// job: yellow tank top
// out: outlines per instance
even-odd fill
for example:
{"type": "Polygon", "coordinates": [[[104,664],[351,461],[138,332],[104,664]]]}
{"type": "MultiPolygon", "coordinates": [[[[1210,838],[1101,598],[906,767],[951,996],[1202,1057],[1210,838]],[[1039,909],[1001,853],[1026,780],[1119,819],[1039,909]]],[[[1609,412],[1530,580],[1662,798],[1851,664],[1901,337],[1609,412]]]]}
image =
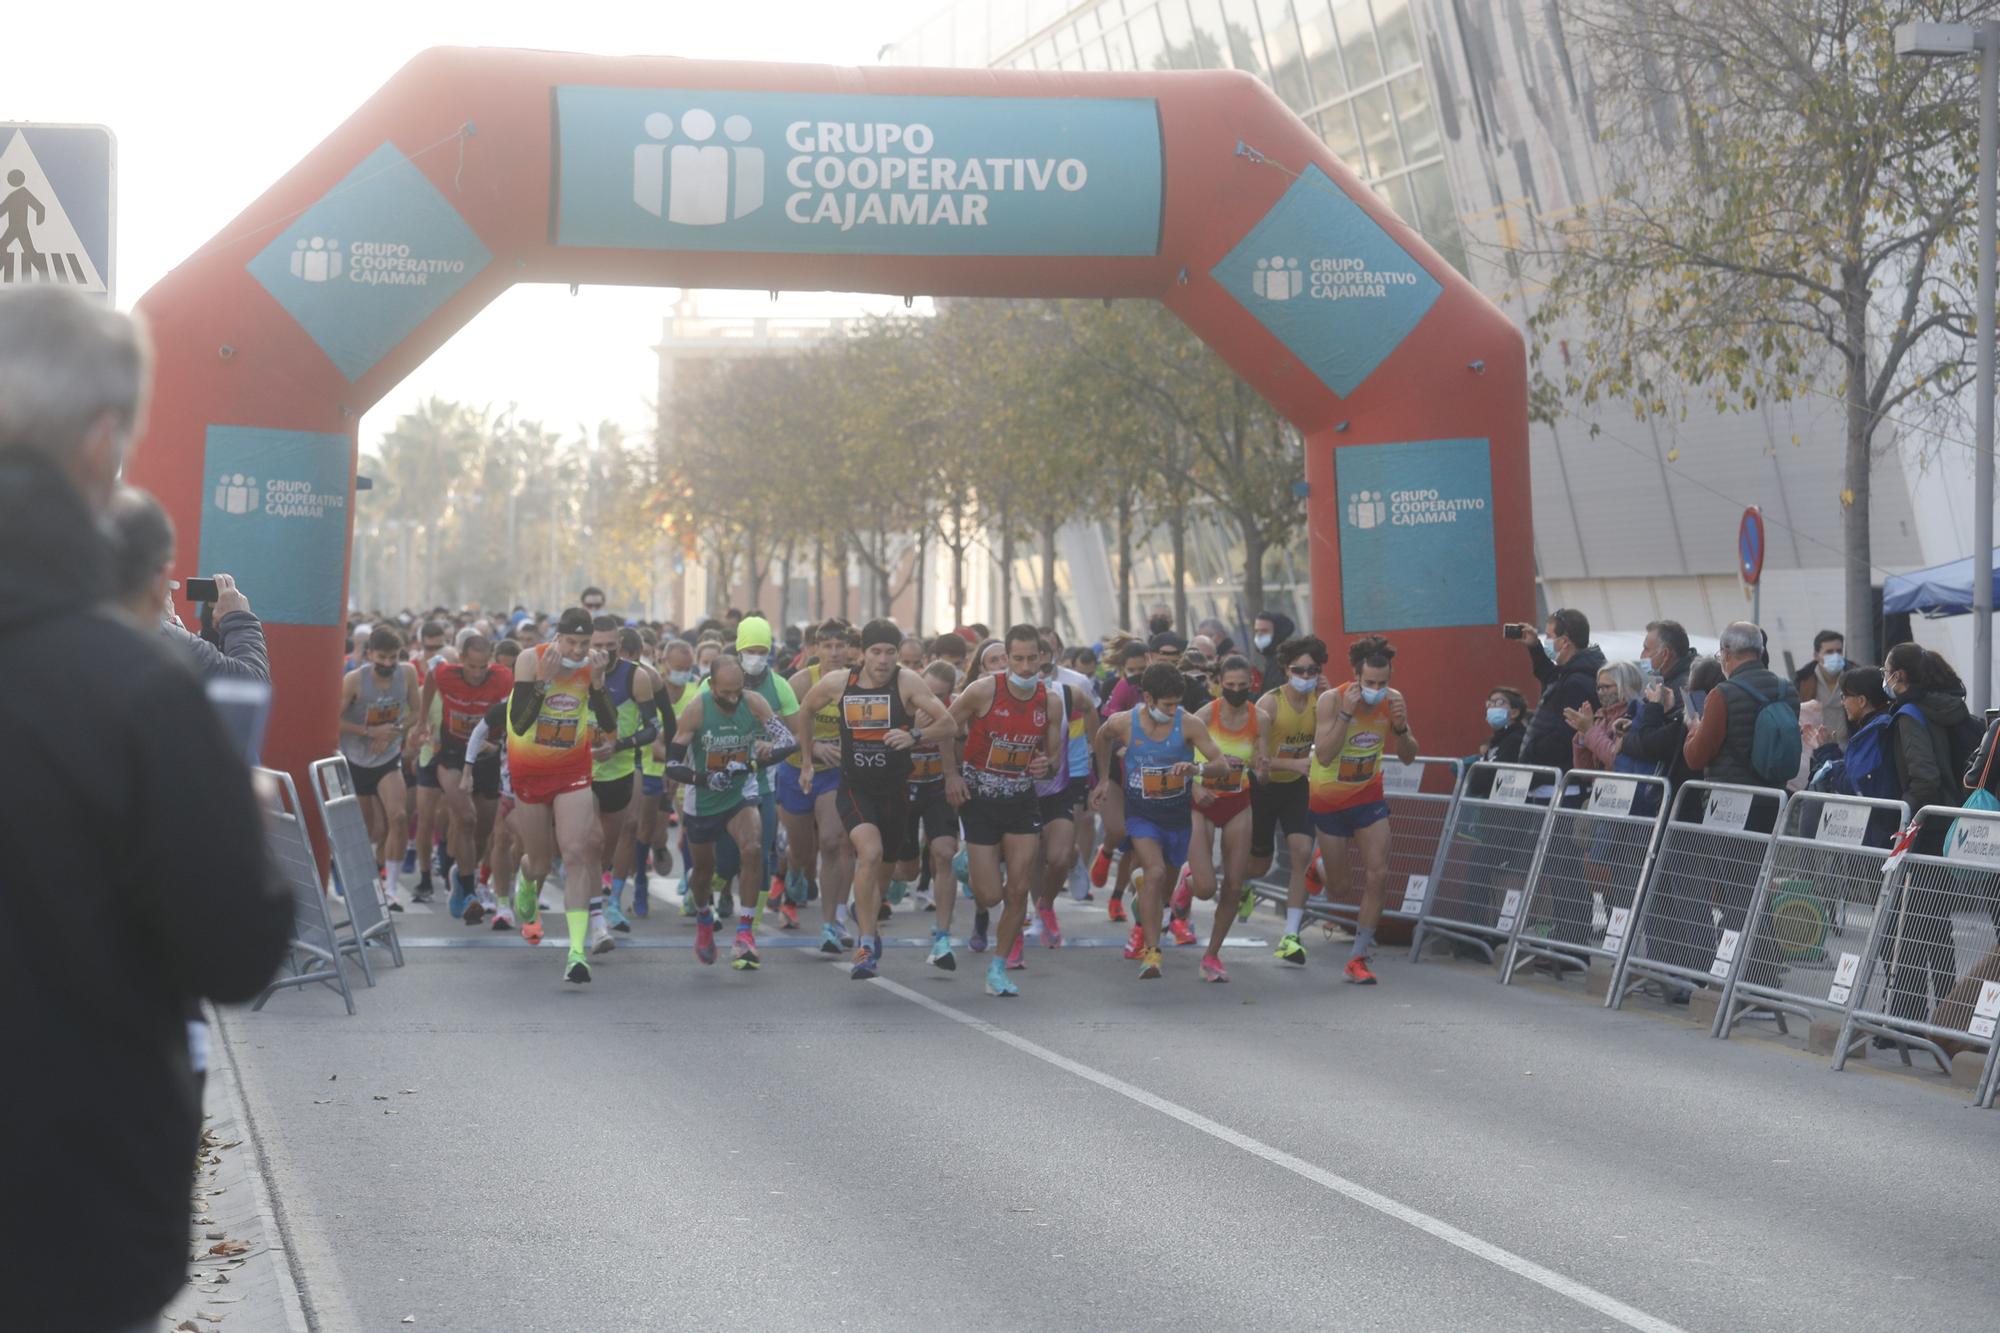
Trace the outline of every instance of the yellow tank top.
{"type": "Polygon", "coordinates": [[[1383,800],[1384,791],[1380,767],[1391,733],[1389,701],[1385,698],[1376,705],[1358,707],[1348,725],[1344,745],[1330,764],[1323,755],[1315,754],[1310,774],[1310,808],[1316,812],[1332,812],[1383,800]]]}
{"type": "MultiPolygon", "coordinates": [[[[1316,695],[1308,695],[1304,707],[1294,706],[1292,697],[1298,692],[1281,685],[1277,693],[1275,712],[1269,743],[1271,757],[1295,760],[1308,757],[1312,751],[1316,727],[1316,695]]],[[[1268,778],[1273,784],[1301,781],[1305,775],[1294,772],[1273,770],[1268,778]]]]}
{"type": "Polygon", "coordinates": [[[1203,708],[1199,714],[1209,729],[1211,737],[1224,757],[1239,759],[1244,767],[1222,779],[1213,782],[1197,777],[1196,782],[1220,796],[1248,790],[1249,768],[1253,761],[1261,717],[1253,704],[1246,709],[1248,716],[1241,730],[1233,731],[1226,729],[1219,718],[1225,706],[1218,700],[1203,708]]]}
{"type": "MultiPolygon", "coordinates": [[[[829,743],[839,745],[841,738],[841,701],[836,696],[831,702],[816,711],[813,718],[812,738],[815,743],[829,743]]],[[[819,682],[823,673],[823,664],[813,663],[807,668],[809,675],[809,688],[819,682]]],[[[784,760],[796,768],[802,767],[799,756],[795,753],[784,760]]]]}

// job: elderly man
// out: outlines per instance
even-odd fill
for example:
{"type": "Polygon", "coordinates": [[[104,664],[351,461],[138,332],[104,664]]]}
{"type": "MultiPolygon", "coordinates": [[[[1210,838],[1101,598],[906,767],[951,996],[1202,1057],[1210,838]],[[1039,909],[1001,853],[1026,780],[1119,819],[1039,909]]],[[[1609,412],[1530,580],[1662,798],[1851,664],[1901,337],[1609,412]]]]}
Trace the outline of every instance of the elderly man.
{"type": "Polygon", "coordinates": [[[148,1327],[185,1279],[191,1186],[201,1115],[188,1023],[199,997],[235,1002],[256,996],[287,951],[292,903],[266,869],[261,821],[245,766],[188,665],[159,640],[157,609],[145,627],[103,604],[112,591],[112,553],[100,527],[141,418],[149,354],[136,324],[58,288],[36,286],[0,295],[0,647],[11,667],[0,715],[11,758],[0,770],[0,905],[14,924],[0,944],[0,1001],[8,1017],[12,1095],[0,1096],[0,1139],[14,1146],[0,1198],[0,1249],[39,1278],[14,1295],[4,1321],[11,1327],[95,1332],[148,1327]]]}

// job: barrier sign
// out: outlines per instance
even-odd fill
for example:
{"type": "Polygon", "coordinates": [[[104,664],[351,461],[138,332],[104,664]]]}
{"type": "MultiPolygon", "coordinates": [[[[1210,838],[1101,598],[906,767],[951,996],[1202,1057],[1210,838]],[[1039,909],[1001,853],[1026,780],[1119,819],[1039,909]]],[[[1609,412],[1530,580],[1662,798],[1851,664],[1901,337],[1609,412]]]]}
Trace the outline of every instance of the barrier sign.
{"type": "Polygon", "coordinates": [[[1420,793],[1425,766],[1422,762],[1405,764],[1399,761],[1392,761],[1381,766],[1385,795],[1407,795],[1420,793]]]}
{"type": "Polygon", "coordinates": [[[1497,803],[1525,804],[1531,789],[1532,775],[1526,771],[1502,770],[1494,775],[1490,799],[1497,803]]]}
{"type": "Polygon", "coordinates": [[[1830,803],[1821,805],[1815,836],[1818,841],[1848,846],[1862,846],[1871,811],[1868,807],[1830,803]]]}
{"type": "Polygon", "coordinates": [[[1837,964],[1833,981],[1828,993],[1829,1001],[1836,1004],[1845,1004],[1849,999],[1859,965],[1859,955],[1852,953],[1842,953],[1837,964]]]}
{"type": "Polygon", "coordinates": [[[1402,913],[1414,915],[1422,911],[1429,884],[1429,876],[1413,874],[1408,877],[1401,909],[1402,913]]]}
{"type": "Polygon", "coordinates": [[[1738,930],[1723,930],[1714,959],[1709,969],[1711,975],[1720,978],[1727,978],[1730,965],[1735,959],[1741,936],[1738,930]]]}
{"type": "Polygon", "coordinates": [[[1969,1025],[1969,1030],[1972,1035],[1991,1039],[1996,1035],[1996,1022],[2000,1022],[2000,982],[1989,980],[1982,982],[1981,992],[1974,1010],[1974,1016],[1969,1025]]]}
{"type": "Polygon", "coordinates": [[[1704,825],[1714,828],[1740,831],[1746,828],[1753,801],[1752,795],[1743,791],[1711,791],[1705,806],[1704,825]]]}
{"type": "Polygon", "coordinates": [[[1594,813],[1622,815],[1630,814],[1637,788],[1636,782],[1612,778],[1600,778],[1592,783],[1589,800],[1589,809],[1594,813]]]}

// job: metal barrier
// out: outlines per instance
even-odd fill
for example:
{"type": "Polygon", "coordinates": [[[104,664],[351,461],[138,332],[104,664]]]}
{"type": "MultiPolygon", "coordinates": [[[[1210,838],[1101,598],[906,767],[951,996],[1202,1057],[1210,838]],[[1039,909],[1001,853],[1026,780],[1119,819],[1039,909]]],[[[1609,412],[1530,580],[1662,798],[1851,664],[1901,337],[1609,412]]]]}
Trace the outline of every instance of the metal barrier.
{"type": "Polygon", "coordinates": [[[1744,1018],[1767,1013],[1785,1030],[1785,1014],[1811,1021],[1816,1014],[1844,1014],[1852,1005],[1859,965],[1886,890],[1884,868],[1895,833],[1908,823],[1910,811],[1903,802],[1802,792],[1789,801],[1749,912],[1746,945],[1729,967],[1711,1035],[1726,1038],[1744,1018]],[[1772,957],[1777,974],[1767,980],[1751,980],[1742,958],[1772,957]]]}
{"type": "Polygon", "coordinates": [[[1417,962],[1427,938],[1443,938],[1477,951],[1488,960],[1514,935],[1563,775],[1552,767],[1479,762],[1467,770],[1422,901],[1406,900],[1402,911],[1417,910],[1418,918],[1409,958],[1417,962]]]}
{"type": "MultiPolygon", "coordinates": [[[[1384,886],[1383,917],[1413,922],[1418,918],[1455,805],[1464,768],[1462,760],[1420,755],[1408,765],[1393,759],[1383,762],[1384,796],[1390,810],[1390,845],[1388,875],[1384,886]]],[[[1365,881],[1365,862],[1355,839],[1349,839],[1348,882],[1355,901],[1333,901],[1330,894],[1309,898],[1304,913],[1308,920],[1354,925],[1359,918],[1359,893],[1365,881]]],[[[1252,883],[1247,890],[1282,907],[1286,905],[1287,883],[1252,883]]]]}
{"type": "Polygon", "coordinates": [[[1697,987],[1713,987],[1728,978],[1739,951],[1746,953],[1746,979],[1761,985],[1771,985],[1776,975],[1775,954],[1768,930],[1757,950],[1744,948],[1748,912],[1774,846],[1772,834],[1782,820],[1789,794],[1782,790],[1689,781],[1675,792],[1672,814],[1661,835],[1653,864],[1637,903],[1633,934],[1613,976],[1608,1007],[1619,1008],[1632,991],[1649,982],[1660,986],[1671,1002],[1685,1002],[1697,987]]]}
{"type": "Polygon", "coordinates": [[[295,915],[289,958],[291,974],[275,978],[250,1006],[257,1011],[280,989],[325,983],[339,990],[349,1015],[355,1012],[354,999],[340,962],[341,950],[303,818],[303,808],[289,773],[260,768],[255,770],[264,810],[267,846],[273,865],[284,878],[294,897],[295,915]]]}
{"type": "Polygon", "coordinates": [[[1591,958],[1607,959],[1614,971],[1633,937],[1631,923],[1637,900],[1655,856],[1668,810],[1668,783],[1662,777],[1574,770],[1564,776],[1564,798],[1551,812],[1522,913],[1506,955],[1501,981],[1507,985],[1524,966],[1585,971],[1591,958]]]}
{"type": "Polygon", "coordinates": [[[375,984],[367,946],[386,947],[395,966],[402,967],[404,962],[395,924],[381,897],[374,852],[346,759],[338,755],[312,763],[309,770],[312,788],[329,845],[331,866],[347,909],[347,920],[335,922],[336,931],[348,931],[340,950],[357,958],[370,988],[375,984]]]}
{"type": "Polygon", "coordinates": [[[1842,1069],[1852,1049],[1866,1036],[1881,1038],[1905,1050],[1924,1049],[1948,1072],[1953,1054],[1967,1050],[1985,1051],[1987,1068],[1975,1098],[1979,1106],[1992,1106],[2000,1062],[1995,1024],[2000,1024],[2000,813],[1927,806],[1916,814],[1911,850],[1890,862],[1880,911],[1858,964],[1852,1004],[1844,1021],[1832,1067],[1842,1069]],[[1977,960],[1961,977],[1959,963],[1969,958],[1977,960]]]}

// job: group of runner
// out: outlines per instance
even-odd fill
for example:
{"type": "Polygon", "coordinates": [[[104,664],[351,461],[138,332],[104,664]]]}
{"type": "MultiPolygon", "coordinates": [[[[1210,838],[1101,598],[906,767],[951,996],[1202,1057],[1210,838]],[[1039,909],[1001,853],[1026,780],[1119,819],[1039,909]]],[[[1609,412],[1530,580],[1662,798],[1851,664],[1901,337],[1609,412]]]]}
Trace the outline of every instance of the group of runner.
{"type": "Polygon", "coordinates": [[[1250,916],[1249,880],[1269,872],[1282,833],[1290,866],[1285,929],[1275,957],[1302,966],[1301,922],[1316,877],[1336,896],[1345,888],[1351,843],[1364,875],[1346,980],[1367,985],[1391,846],[1381,763],[1418,754],[1404,699],[1391,685],[1395,648],[1375,635],[1349,645],[1347,682],[1331,682],[1327,646],[1307,635],[1276,646],[1282,680],[1262,681],[1248,659],[1126,650],[1118,663],[1133,704],[1106,713],[1096,681],[1066,664],[1058,637],[1025,623],[977,643],[957,634],[914,640],[885,618],[854,628],[835,618],[810,629],[790,677],[778,670],[772,626],[755,614],[739,621],[733,640],[667,638],[609,614],[594,587],[543,632],[522,622],[497,641],[484,627],[424,622],[410,645],[395,626],[363,627],[342,684],[341,747],[375,842],[383,901],[398,911],[407,833],[416,826],[417,901],[431,899],[433,863],[448,877],[451,916],[541,942],[544,884],[560,863],[568,982],[589,983],[592,957],[612,951],[618,934],[651,911],[650,875],[672,872],[674,828],[683,850],[682,912],[693,917],[698,960],[717,961],[716,929],[734,923],[733,968],[758,970],[757,932],[767,913],[796,930],[801,906],[819,901],[823,953],[850,953],[850,976],[869,979],[882,969],[881,923],[913,887],[934,914],[929,964],[955,971],[953,911],[961,879],[976,911],[968,946],[989,957],[986,993],[1013,997],[1028,937],[1061,946],[1054,902],[1095,834],[1090,883],[1101,886],[1120,865],[1108,912],[1122,923],[1127,884],[1137,888],[1126,953],[1147,980],[1163,975],[1162,935],[1193,945],[1192,902],[1216,906],[1199,977],[1227,982],[1221,951],[1233,924],[1250,916]]]}

